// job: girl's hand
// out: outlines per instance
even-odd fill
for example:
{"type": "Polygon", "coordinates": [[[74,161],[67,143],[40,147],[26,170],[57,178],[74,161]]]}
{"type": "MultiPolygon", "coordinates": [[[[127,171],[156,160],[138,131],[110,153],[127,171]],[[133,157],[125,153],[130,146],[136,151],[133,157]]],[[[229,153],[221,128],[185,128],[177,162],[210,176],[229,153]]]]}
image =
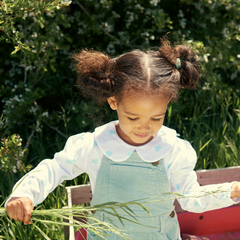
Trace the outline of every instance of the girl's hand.
{"type": "Polygon", "coordinates": [[[8,215],[11,219],[23,221],[25,225],[27,224],[31,224],[30,220],[31,216],[31,213],[34,207],[33,202],[27,197],[15,197],[11,198],[6,207],[6,208],[8,215]]]}
{"type": "Polygon", "coordinates": [[[231,188],[231,198],[238,197],[240,197],[240,182],[237,182],[233,184],[231,188]]]}

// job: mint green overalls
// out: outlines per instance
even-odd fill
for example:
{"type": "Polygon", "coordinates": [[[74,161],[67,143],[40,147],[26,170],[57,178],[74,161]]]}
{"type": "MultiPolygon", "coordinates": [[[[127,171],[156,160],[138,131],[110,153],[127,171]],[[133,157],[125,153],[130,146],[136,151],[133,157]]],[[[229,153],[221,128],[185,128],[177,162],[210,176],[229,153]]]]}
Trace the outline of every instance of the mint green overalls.
{"type": "MultiPolygon", "coordinates": [[[[133,223],[129,221],[123,220],[124,226],[121,223],[117,218],[105,213],[97,211],[94,216],[99,220],[112,223],[129,235],[130,239],[137,240],[177,240],[181,239],[179,227],[173,204],[173,200],[165,200],[171,198],[171,195],[165,193],[170,193],[170,187],[163,161],[161,160],[155,163],[151,163],[145,162],[138,156],[137,152],[133,152],[129,158],[125,161],[119,162],[115,162],[104,156],[97,176],[96,185],[94,194],[91,205],[95,205],[107,202],[126,202],[154,196],[161,195],[158,199],[163,200],[150,203],[144,203],[144,206],[151,212],[153,219],[139,205],[133,205],[129,206],[135,213],[139,224],[133,223]]],[[[120,209],[116,209],[118,214],[134,221],[127,213],[120,209]]],[[[121,237],[115,234],[109,233],[112,235],[105,238],[108,240],[121,240],[121,237]]],[[[94,233],[90,232],[88,234],[88,240],[98,240],[99,238],[94,233]]],[[[148,201],[154,200],[153,198],[148,201]]]]}

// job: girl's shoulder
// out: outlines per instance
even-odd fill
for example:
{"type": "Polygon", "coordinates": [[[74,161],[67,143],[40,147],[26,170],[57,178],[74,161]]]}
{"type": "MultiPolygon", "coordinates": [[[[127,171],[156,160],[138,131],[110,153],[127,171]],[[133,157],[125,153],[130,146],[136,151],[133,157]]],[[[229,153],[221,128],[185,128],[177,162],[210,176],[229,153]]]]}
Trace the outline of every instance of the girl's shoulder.
{"type": "Polygon", "coordinates": [[[116,122],[111,122],[104,125],[95,128],[94,132],[85,132],[73,135],[69,137],[66,143],[66,146],[77,147],[78,149],[81,148],[89,148],[97,146],[97,142],[96,139],[100,136],[102,137],[104,132],[105,134],[109,129],[109,135],[113,135],[115,133],[114,128],[115,125],[113,124],[116,122]]]}
{"type": "Polygon", "coordinates": [[[94,147],[94,133],[88,132],[83,132],[85,133],[81,133],[70,136],[67,141],[64,148],[66,150],[64,151],[80,152],[84,150],[85,153],[92,150],[91,149],[94,147]]]}
{"type": "Polygon", "coordinates": [[[76,144],[82,142],[82,143],[87,141],[91,141],[93,137],[93,133],[89,132],[84,132],[82,133],[76,134],[69,137],[67,141],[67,142],[71,142],[72,144],[76,144]]]}
{"type": "Polygon", "coordinates": [[[175,143],[171,151],[166,158],[166,164],[172,168],[177,169],[186,168],[190,167],[191,169],[194,168],[197,160],[197,157],[196,152],[190,143],[186,140],[182,139],[178,136],[177,135],[175,143]]]}

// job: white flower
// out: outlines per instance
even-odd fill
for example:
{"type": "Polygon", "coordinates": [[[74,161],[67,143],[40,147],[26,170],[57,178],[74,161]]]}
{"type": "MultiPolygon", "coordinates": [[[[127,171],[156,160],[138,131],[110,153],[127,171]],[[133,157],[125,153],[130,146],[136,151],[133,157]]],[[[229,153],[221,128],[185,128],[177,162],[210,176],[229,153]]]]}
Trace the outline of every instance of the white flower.
{"type": "Polygon", "coordinates": [[[62,0],[61,3],[62,4],[69,5],[73,2],[70,0],[71,1],[67,0],[62,0]]]}
{"type": "Polygon", "coordinates": [[[78,28],[77,34],[83,34],[85,32],[80,28],[78,28]]]}
{"type": "Polygon", "coordinates": [[[210,17],[211,23],[216,23],[216,18],[215,17],[211,17],[211,19],[210,17]]]}
{"type": "Polygon", "coordinates": [[[183,12],[180,8],[178,15],[179,18],[183,18],[184,16],[183,12]]]}
{"type": "Polygon", "coordinates": [[[109,43],[107,47],[107,52],[111,53],[115,53],[115,48],[113,44],[111,43],[109,43]]]}
{"type": "Polygon", "coordinates": [[[156,6],[157,6],[157,4],[161,1],[159,0],[151,0],[150,3],[151,5],[156,6]]]}
{"type": "Polygon", "coordinates": [[[203,58],[206,63],[208,63],[208,56],[210,56],[210,54],[208,53],[206,54],[204,54],[203,58]]]}
{"type": "Polygon", "coordinates": [[[204,90],[210,90],[210,83],[205,82],[203,87],[201,88],[204,90]]]}
{"type": "Polygon", "coordinates": [[[16,168],[17,170],[16,166],[13,166],[13,173],[16,173],[17,172],[16,168]]]}
{"type": "Polygon", "coordinates": [[[26,66],[25,70],[28,71],[28,70],[32,70],[33,67],[30,65],[31,66],[26,66]]]}
{"type": "Polygon", "coordinates": [[[24,157],[24,151],[25,150],[21,151],[20,150],[19,155],[21,158],[24,157]]]}
{"type": "Polygon", "coordinates": [[[127,11],[127,15],[128,15],[126,22],[126,27],[129,28],[129,27],[134,20],[134,13],[132,12],[127,11]]]}
{"type": "Polygon", "coordinates": [[[37,110],[38,109],[32,106],[31,107],[29,110],[29,112],[35,114],[37,110]]]}
{"type": "Polygon", "coordinates": [[[185,28],[186,24],[186,19],[184,18],[183,17],[180,21],[179,19],[180,25],[182,28],[185,28]]]}
{"type": "Polygon", "coordinates": [[[37,127],[36,130],[36,132],[41,132],[42,131],[40,127],[37,127]]]}
{"type": "Polygon", "coordinates": [[[17,169],[19,170],[23,168],[21,163],[23,162],[20,160],[18,160],[17,163],[17,169]]]}
{"type": "Polygon", "coordinates": [[[49,117],[49,116],[48,112],[44,112],[43,114],[42,112],[42,117],[49,117]]]}
{"type": "Polygon", "coordinates": [[[144,9],[139,3],[135,5],[135,8],[139,9],[141,11],[145,10],[144,9]]]}
{"type": "Polygon", "coordinates": [[[236,78],[238,73],[238,71],[236,71],[232,73],[230,77],[231,79],[232,80],[236,78]]]}
{"type": "Polygon", "coordinates": [[[49,17],[53,17],[55,15],[51,12],[47,12],[46,15],[49,17]]]}
{"type": "Polygon", "coordinates": [[[35,31],[31,36],[34,38],[38,37],[37,36],[37,33],[35,31]]]}

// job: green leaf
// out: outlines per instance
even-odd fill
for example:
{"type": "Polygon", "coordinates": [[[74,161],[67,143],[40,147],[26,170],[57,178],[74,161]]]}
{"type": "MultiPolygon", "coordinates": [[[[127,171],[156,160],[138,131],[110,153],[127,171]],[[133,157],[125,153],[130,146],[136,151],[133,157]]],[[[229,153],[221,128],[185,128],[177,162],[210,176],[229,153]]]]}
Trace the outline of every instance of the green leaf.
{"type": "Polygon", "coordinates": [[[20,47],[18,46],[13,47],[16,49],[12,52],[11,51],[11,55],[16,54],[20,49],[20,47]]]}

